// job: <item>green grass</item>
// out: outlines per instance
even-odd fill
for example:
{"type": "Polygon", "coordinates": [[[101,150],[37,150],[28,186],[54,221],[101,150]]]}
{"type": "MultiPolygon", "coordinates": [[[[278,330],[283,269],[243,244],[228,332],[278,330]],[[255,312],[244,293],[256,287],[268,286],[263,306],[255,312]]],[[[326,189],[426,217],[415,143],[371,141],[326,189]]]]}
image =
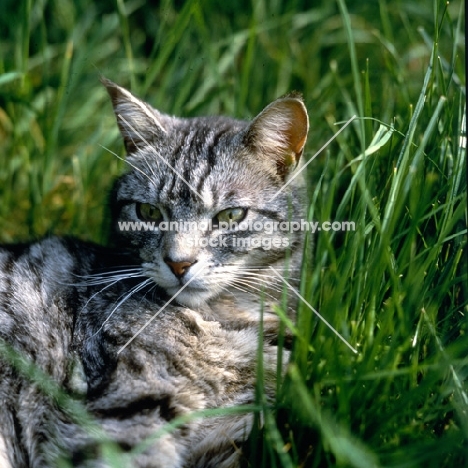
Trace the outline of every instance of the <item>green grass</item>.
{"type": "Polygon", "coordinates": [[[311,8],[306,1],[259,0],[254,2],[164,1],[155,9],[140,1],[57,1],[41,2],[4,0],[0,24],[0,241],[5,242],[32,239],[51,232],[102,241],[107,190],[124,165],[104,148],[123,154],[110,104],[97,76],[101,73],[132,90],[166,112],[185,116],[220,113],[249,118],[276,97],[294,89],[303,92],[310,115],[311,128],[306,157],[311,157],[353,114],[359,117],[309,166],[310,218],[318,221],[347,220],[356,222],[356,231],[347,233],[321,232],[315,239],[313,262],[305,268],[301,294],[359,351],[354,355],[305,305],[299,310],[293,359],[273,410],[265,406],[258,391],[266,427],[253,433],[248,464],[253,467],[447,467],[468,465],[468,318],[466,154],[460,143],[463,116],[465,112],[464,17],[463,2],[423,1],[316,1],[311,8]]]}

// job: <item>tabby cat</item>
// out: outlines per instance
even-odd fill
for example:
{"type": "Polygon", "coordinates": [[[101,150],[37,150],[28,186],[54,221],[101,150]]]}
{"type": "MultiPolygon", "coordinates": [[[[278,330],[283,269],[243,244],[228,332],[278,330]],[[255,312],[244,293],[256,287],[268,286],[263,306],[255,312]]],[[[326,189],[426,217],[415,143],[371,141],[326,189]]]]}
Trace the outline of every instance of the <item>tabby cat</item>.
{"type": "MultiPolygon", "coordinates": [[[[303,204],[301,183],[285,184],[300,161],[308,130],[308,118],[302,99],[294,93],[272,102],[251,123],[224,117],[178,118],[165,115],[104,78],[128,154],[128,172],[118,179],[111,194],[112,232],[109,248],[66,238],[49,238],[33,244],[0,247],[0,467],[5,468],[40,467],[70,466],[91,467],[109,466],[102,443],[103,434],[120,449],[119,467],[239,467],[242,446],[252,426],[252,413],[242,413],[190,419],[159,438],[153,435],[170,421],[195,411],[254,403],[259,324],[263,316],[263,342],[266,395],[274,397],[279,321],[271,305],[278,302],[284,287],[276,272],[295,283],[302,253],[302,233],[264,227],[303,217],[303,204]],[[81,428],[72,414],[18,364],[19,355],[84,404],[98,426],[95,431],[81,428]]],[[[289,351],[284,350],[283,362],[287,361],[289,351]]]]}

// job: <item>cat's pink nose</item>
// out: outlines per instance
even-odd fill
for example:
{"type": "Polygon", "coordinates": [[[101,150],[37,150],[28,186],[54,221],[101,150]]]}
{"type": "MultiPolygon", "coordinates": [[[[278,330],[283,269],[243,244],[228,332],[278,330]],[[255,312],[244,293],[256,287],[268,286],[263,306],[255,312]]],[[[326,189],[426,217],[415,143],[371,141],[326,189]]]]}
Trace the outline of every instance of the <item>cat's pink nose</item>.
{"type": "Polygon", "coordinates": [[[190,266],[194,264],[196,262],[183,261],[179,262],[175,262],[165,258],[165,262],[170,268],[174,274],[176,276],[180,278],[181,277],[185,274],[190,267],[190,266]]]}

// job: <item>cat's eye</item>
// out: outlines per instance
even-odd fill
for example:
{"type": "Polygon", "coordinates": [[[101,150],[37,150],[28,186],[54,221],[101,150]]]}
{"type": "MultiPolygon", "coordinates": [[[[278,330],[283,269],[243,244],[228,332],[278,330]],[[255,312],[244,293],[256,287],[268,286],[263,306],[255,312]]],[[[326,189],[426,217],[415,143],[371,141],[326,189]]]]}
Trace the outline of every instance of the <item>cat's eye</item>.
{"type": "Polygon", "coordinates": [[[243,220],[246,214],[247,210],[243,208],[229,208],[218,213],[215,218],[215,222],[239,222],[243,220]]]}
{"type": "Polygon", "coordinates": [[[139,218],[145,221],[160,221],[162,218],[162,214],[160,210],[152,204],[146,203],[137,203],[136,208],[137,214],[139,218]]]}

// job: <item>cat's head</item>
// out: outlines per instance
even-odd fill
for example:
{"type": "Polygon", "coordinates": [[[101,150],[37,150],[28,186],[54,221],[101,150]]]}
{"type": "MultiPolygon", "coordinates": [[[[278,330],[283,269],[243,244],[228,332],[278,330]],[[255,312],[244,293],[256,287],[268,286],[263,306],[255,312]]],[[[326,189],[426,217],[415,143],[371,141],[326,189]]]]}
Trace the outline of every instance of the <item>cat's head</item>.
{"type": "Polygon", "coordinates": [[[118,180],[114,188],[111,204],[114,226],[113,243],[132,250],[142,263],[146,276],[151,278],[171,296],[183,288],[176,299],[180,304],[195,307],[224,292],[230,294],[257,291],[271,280],[272,272],[264,272],[271,265],[281,268],[288,251],[301,250],[301,232],[289,232],[284,223],[303,217],[303,201],[299,184],[288,184],[303,152],[308,130],[308,116],[301,97],[295,94],[285,96],[273,102],[250,122],[221,117],[179,118],[165,115],[110,81],[103,79],[112,101],[117,120],[128,154],[129,171],[118,180]]]}

